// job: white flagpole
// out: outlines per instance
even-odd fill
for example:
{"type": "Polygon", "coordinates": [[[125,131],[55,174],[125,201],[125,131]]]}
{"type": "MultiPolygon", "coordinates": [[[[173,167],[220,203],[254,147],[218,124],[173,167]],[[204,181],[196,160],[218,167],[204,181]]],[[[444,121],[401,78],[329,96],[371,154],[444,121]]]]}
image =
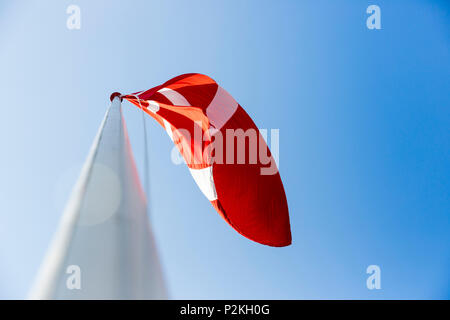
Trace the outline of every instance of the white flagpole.
{"type": "Polygon", "coordinates": [[[154,240],[150,227],[147,214],[147,201],[138,176],[124,120],[122,115],[120,94],[115,93],[94,141],[87,159],[64,212],[61,223],[42,265],[35,284],[30,293],[29,299],[163,299],[167,297],[154,240]]]}

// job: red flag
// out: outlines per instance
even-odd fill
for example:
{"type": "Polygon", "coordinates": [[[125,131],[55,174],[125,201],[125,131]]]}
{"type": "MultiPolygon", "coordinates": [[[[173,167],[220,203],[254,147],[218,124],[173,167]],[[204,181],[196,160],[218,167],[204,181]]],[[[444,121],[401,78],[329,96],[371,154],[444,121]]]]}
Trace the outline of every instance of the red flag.
{"type": "Polygon", "coordinates": [[[279,247],[291,244],[291,234],[287,202],[282,182],[269,148],[254,122],[233,97],[208,76],[200,74],[185,74],[174,78],[161,85],[145,91],[123,96],[127,100],[142,109],[156,120],[166,131],[176,145],[200,189],[227,223],[243,236],[262,244],[279,247]]]}

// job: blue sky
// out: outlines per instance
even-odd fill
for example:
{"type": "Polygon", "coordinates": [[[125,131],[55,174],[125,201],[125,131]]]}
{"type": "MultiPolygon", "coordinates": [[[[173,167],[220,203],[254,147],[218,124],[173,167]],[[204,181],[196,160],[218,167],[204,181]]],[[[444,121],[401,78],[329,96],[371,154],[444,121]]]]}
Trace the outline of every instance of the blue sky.
{"type": "MultiPolygon", "coordinates": [[[[261,128],[280,129],[280,170],[290,209],[293,245],[286,248],[272,248],[256,244],[240,236],[223,221],[199,191],[185,166],[171,164],[171,141],[157,124],[148,118],[151,186],[151,220],[171,297],[193,299],[243,298],[294,299],[363,299],[450,298],[450,133],[450,41],[450,5],[445,1],[164,1],[6,1],[0,3],[0,77],[1,111],[0,142],[3,149],[0,166],[0,298],[25,298],[60,218],[65,203],[109,102],[109,94],[114,91],[126,93],[147,89],[185,72],[207,73],[233,95],[261,128]],[[373,264],[381,266],[381,290],[366,289],[366,267],[373,264]],[[66,29],[66,8],[73,3],[81,8],[81,30],[66,29]],[[381,30],[368,30],[366,8],[373,3],[381,8],[381,30]]],[[[139,171],[143,172],[143,137],[140,111],[124,101],[123,108],[139,171]]]]}

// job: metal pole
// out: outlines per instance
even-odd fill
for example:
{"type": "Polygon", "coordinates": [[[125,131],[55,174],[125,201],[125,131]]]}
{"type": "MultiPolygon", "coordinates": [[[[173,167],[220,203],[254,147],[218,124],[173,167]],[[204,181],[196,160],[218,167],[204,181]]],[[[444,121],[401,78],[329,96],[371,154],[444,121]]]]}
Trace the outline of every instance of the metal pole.
{"type": "Polygon", "coordinates": [[[30,299],[166,299],[166,294],[154,239],[152,235],[146,210],[147,201],[139,179],[121,109],[121,99],[119,94],[113,95],[111,104],[104,117],[87,159],[64,212],[60,226],[38,274],[37,280],[30,294],[30,299]]]}

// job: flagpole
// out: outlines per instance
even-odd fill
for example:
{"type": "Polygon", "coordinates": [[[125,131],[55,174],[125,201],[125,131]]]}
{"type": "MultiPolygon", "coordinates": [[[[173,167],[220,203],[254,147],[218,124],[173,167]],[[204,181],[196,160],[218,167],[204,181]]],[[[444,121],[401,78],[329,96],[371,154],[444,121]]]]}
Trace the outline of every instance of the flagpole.
{"type": "Polygon", "coordinates": [[[38,274],[36,281],[29,295],[29,299],[163,299],[167,297],[155,243],[151,230],[147,213],[147,200],[139,179],[121,109],[121,95],[115,92],[111,97],[111,104],[104,117],[83,168],[66,207],[59,227],[38,274]]]}

